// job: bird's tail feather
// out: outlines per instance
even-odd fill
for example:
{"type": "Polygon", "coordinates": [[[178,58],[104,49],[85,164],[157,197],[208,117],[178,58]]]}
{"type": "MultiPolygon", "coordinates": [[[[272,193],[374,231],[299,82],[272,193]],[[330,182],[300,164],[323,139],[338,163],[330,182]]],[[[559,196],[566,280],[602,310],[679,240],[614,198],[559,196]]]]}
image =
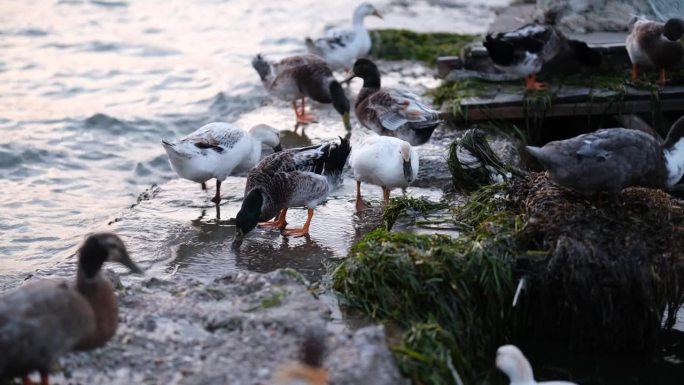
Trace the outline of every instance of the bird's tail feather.
{"type": "Polygon", "coordinates": [[[341,176],[348,157],[351,151],[350,143],[348,139],[340,137],[340,144],[333,144],[330,149],[324,164],[323,176],[327,178],[329,185],[334,187],[339,185],[342,180],[341,176]]]}

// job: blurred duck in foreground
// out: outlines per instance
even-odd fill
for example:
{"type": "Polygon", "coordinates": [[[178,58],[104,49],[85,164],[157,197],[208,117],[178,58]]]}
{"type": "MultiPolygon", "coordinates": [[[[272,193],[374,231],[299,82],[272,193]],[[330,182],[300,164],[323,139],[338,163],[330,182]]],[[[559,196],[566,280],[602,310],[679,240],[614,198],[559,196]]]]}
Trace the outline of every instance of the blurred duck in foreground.
{"type": "Polygon", "coordinates": [[[327,371],[323,366],[325,351],[325,337],[324,332],[315,333],[309,332],[305,338],[301,348],[301,354],[300,361],[282,366],[276,373],[273,379],[273,385],[328,385],[328,375],[327,371]]]}
{"type": "Polygon", "coordinates": [[[666,82],[666,70],[680,62],[684,54],[684,50],[680,40],[684,32],[684,21],[676,18],[670,19],[665,23],[635,17],[630,20],[629,27],[629,33],[626,38],[626,46],[632,65],[632,81],[638,80],[638,67],[649,67],[660,71],[659,82],[663,86],[666,82]]]}
{"type": "Polygon", "coordinates": [[[49,385],[48,373],[60,356],[72,351],[91,350],[104,345],[116,332],[118,324],[118,310],[117,301],[112,285],[101,273],[103,262],[118,262],[135,273],[141,274],[142,270],[131,260],[121,239],[114,234],[101,233],[89,236],[78,251],[78,268],[75,282],[59,280],[40,280],[26,284],[0,297],[0,357],[0,381],[22,376],[23,384],[31,384],[28,375],[33,371],[40,372],[42,385],[49,385]]]}
{"type": "Polygon", "coordinates": [[[356,180],[357,190],[355,206],[358,212],[363,211],[365,207],[362,200],[360,188],[362,182],[368,183],[382,187],[384,204],[388,204],[391,189],[398,187],[405,188],[417,178],[419,166],[419,157],[417,151],[407,142],[397,138],[383,136],[371,135],[364,138],[362,142],[354,145],[349,162],[356,180]]]}
{"type": "Polygon", "coordinates": [[[269,62],[262,55],[258,55],[252,60],[252,65],[259,75],[266,90],[273,96],[292,103],[296,118],[295,130],[301,124],[308,124],[316,121],[316,117],[306,113],[305,98],[308,97],[320,103],[332,103],[334,108],[342,117],[346,129],[351,130],[349,116],[350,104],[339,82],[334,79],[332,72],[323,58],[309,54],[288,57],[276,62],[269,62]],[[296,100],[301,100],[299,107],[296,100]]]}
{"type": "Polygon", "coordinates": [[[361,124],[380,135],[391,136],[404,140],[415,146],[423,144],[428,141],[436,127],[443,122],[440,112],[420,101],[418,96],[405,90],[390,88],[381,88],[381,80],[380,73],[375,63],[363,58],[356,61],[351,74],[345,81],[360,76],[363,80],[363,85],[355,102],[355,110],[357,118],[361,124]]]}
{"type": "Polygon", "coordinates": [[[520,350],[520,349],[513,345],[505,345],[498,348],[496,358],[496,366],[509,377],[510,385],[577,385],[576,383],[564,381],[549,381],[537,382],[534,378],[533,370],[529,362],[520,350]]]}
{"type": "Polygon", "coordinates": [[[352,25],[343,27],[329,29],[324,36],[313,40],[307,37],[305,41],[309,53],[322,56],[333,70],[342,69],[350,69],[356,59],[367,56],[371,48],[371,39],[367,30],[364,26],[364,18],[371,15],[383,18],[374,6],[368,3],[363,3],[358,5],[354,12],[352,25]]]}
{"type": "Polygon", "coordinates": [[[565,67],[572,63],[590,67],[599,67],[601,62],[601,55],[587,46],[584,42],[568,39],[553,27],[537,24],[529,24],[510,32],[494,35],[488,34],[483,44],[497,68],[514,76],[525,78],[525,88],[529,90],[542,90],[546,88],[545,84],[536,81],[536,75],[545,65],[565,67]]]}
{"type": "Polygon", "coordinates": [[[239,248],[245,236],[258,224],[262,227],[280,228],[285,236],[304,236],[308,234],[315,207],[325,200],[328,195],[342,182],[342,172],[351,149],[349,140],[340,138],[340,143],[331,142],[302,148],[288,149],[264,158],[248,175],[243,203],[236,217],[236,232],[233,248],[239,248]],[[307,207],[308,217],[303,227],[298,229],[285,229],[287,209],[291,207],[307,207]],[[258,223],[277,217],[277,221],[258,223]]]}
{"type": "Polygon", "coordinates": [[[220,203],[220,184],[233,172],[245,172],[251,169],[261,159],[262,143],[272,147],[276,152],[281,150],[279,134],[278,130],[270,126],[262,124],[254,126],[247,132],[228,123],[215,122],[206,125],[186,136],[172,141],[168,140],[161,140],[166,151],[173,169],[180,177],[202,184],[202,188],[206,189],[205,182],[212,178],[216,178],[216,192],[211,202],[220,203]]]}
{"type": "Polygon", "coordinates": [[[620,128],[604,129],[565,140],[551,142],[541,147],[527,146],[528,152],[537,159],[548,171],[550,179],[558,185],[575,190],[581,194],[591,196],[604,191],[615,197],[626,187],[638,186],[662,189],[668,188],[679,182],[684,174],[684,116],[678,119],[672,126],[665,141],[662,145],[656,138],[644,132],[631,129],[620,128]]]}

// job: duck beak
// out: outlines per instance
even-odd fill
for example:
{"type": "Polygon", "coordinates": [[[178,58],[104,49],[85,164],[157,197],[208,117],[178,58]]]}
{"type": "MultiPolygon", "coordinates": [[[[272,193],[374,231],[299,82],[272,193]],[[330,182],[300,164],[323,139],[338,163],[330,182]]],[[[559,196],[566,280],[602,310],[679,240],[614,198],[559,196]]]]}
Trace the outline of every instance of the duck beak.
{"type": "Polygon", "coordinates": [[[350,122],[350,115],[349,110],[342,115],[343,122],[345,127],[347,131],[351,131],[352,129],[350,122]]]}
{"type": "Polygon", "coordinates": [[[375,9],[372,13],[372,15],[373,15],[381,19],[383,19],[382,15],[376,10],[375,9]]]}
{"type": "Polygon", "coordinates": [[[405,178],[407,182],[411,182],[413,178],[413,171],[412,169],[410,160],[403,162],[403,170],[405,178]]]}
{"type": "Polygon", "coordinates": [[[144,271],[133,262],[128,254],[129,253],[124,253],[119,257],[119,262],[128,268],[132,273],[142,275],[144,274],[144,271]]]}
{"type": "Polygon", "coordinates": [[[341,84],[348,83],[354,78],[356,77],[356,74],[355,74],[352,69],[349,74],[341,83],[341,84]]]}
{"type": "Polygon", "coordinates": [[[273,148],[274,152],[279,152],[283,150],[281,145],[279,144],[274,147],[273,148]]]}

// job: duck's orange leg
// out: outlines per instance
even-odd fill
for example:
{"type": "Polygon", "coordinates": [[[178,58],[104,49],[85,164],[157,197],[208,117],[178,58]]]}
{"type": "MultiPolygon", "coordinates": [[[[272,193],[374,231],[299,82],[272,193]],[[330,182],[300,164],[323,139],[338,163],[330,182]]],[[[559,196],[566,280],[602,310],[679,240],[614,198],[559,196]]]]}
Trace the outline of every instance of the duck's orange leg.
{"type": "Polygon", "coordinates": [[[313,216],[314,210],[312,209],[308,209],[307,212],[308,216],[306,221],[303,227],[299,229],[285,229],[282,234],[286,236],[290,236],[299,237],[303,236],[308,235],[309,229],[310,224],[313,216]]]}
{"type": "Polygon", "coordinates": [[[525,86],[526,90],[544,90],[547,88],[546,84],[542,83],[536,81],[536,75],[534,74],[530,74],[532,75],[528,75],[525,79],[525,86]]]}
{"type": "Polygon", "coordinates": [[[216,182],[216,187],[215,196],[210,200],[213,202],[218,205],[220,202],[221,201],[220,190],[221,181],[217,179],[216,182]]]}
{"type": "Polygon", "coordinates": [[[284,229],[287,224],[286,219],[287,208],[283,209],[282,208],[276,220],[277,221],[270,221],[258,223],[258,226],[264,228],[275,228],[284,229]]]}
{"type": "Polygon", "coordinates": [[[41,377],[41,385],[49,385],[49,378],[48,373],[42,372],[40,373],[41,377]]]}
{"type": "Polygon", "coordinates": [[[660,71],[660,74],[658,82],[659,84],[664,86],[666,83],[666,72],[664,68],[663,67],[660,71]]]}
{"type": "Polygon", "coordinates": [[[636,81],[638,77],[638,67],[636,64],[632,64],[631,80],[634,81],[636,81]]]}
{"type": "Polygon", "coordinates": [[[297,113],[297,123],[300,124],[307,124],[318,121],[317,120],[317,118],[312,114],[310,114],[306,113],[305,102],[305,98],[303,95],[301,98],[301,104],[300,111],[295,113],[297,113]]]}
{"type": "Polygon", "coordinates": [[[387,206],[389,202],[390,193],[390,189],[386,187],[383,186],[382,188],[383,192],[383,198],[385,206],[387,206]]]}
{"type": "Polygon", "coordinates": [[[360,189],[361,185],[361,181],[356,181],[357,189],[355,204],[356,210],[357,212],[361,212],[365,210],[366,207],[362,199],[360,189]]]}
{"type": "Polygon", "coordinates": [[[23,375],[22,378],[22,385],[34,385],[32,381],[30,379],[28,375],[23,375]]]}

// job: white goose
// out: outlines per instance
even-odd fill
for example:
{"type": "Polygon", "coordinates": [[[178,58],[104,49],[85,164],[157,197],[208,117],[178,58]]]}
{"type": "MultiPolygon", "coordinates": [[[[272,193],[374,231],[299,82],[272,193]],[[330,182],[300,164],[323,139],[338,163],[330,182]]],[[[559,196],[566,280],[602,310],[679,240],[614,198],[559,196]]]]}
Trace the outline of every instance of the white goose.
{"type": "Polygon", "coordinates": [[[417,151],[406,141],[393,137],[373,135],[369,135],[353,147],[349,162],[357,182],[356,211],[363,211],[364,207],[361,197],[360,187],[362,182],[368,183],[382,187],[384,203],[387,204],[389,200],[390,190],[397,187],[406,187],[417,178],[419,167],[419,157],[417,151]]]}
{"type": "Polygon", "coordinates": [[[163,139],[162,144],[166,151],[173,169],[182,178],[201,183],[204,190],[206,181],[212,178],[216,178],[216,193],[211,202],[220,203],[220,186],[222,181],[233,172],[242,172],[250,170],[260,160],[262,143],[272,147],[276,152],[281,150],[278,130],[270,126],[262,124],[254,126],[247,132],[229,123],[216,122],[205,125],[187,136],[171,141],[163,139]]]}
{"type": "Polygon", "coordinates": [[[539,382],[535,381],[532,368],[529,362],[520,350],[514,345],[505,345],[498,348],[496,359],[496,366],[509,377],[510,385],[577,385],[576,383],[564,381],[549,381],[539,382]]]}
{"type": "Polygon", "coordinates": [[[363,23],[366,16],[372,15],[383,18],[373,5],[364,2],[355,9],[353,16],[353,25],[349,26],[334,28],[326,31],[325,36],[313,40],[307,37],[305,40],[308,51],[313,54],[318,55],[324,58],[330,67],[334,70],[343,68],[347,69],[351,68],[356,59],[365,56],[369,53],[371,46],[371,41],[370,36],[363,23]]]}

